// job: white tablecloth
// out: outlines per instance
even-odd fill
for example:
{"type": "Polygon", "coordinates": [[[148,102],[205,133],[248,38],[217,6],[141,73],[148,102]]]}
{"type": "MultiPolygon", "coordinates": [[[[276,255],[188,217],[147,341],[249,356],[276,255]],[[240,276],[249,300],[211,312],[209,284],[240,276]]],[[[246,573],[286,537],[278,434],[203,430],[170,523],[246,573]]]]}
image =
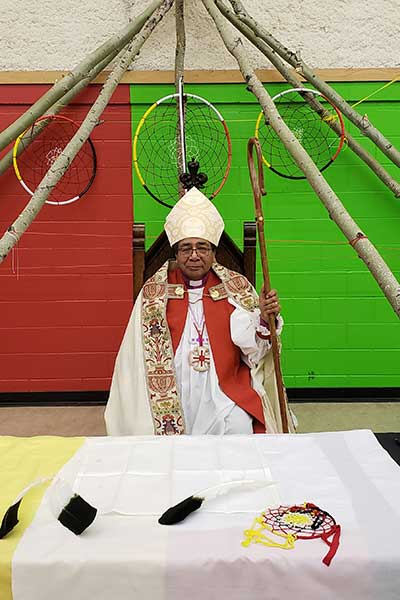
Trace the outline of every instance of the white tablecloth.
{"type": "Polygon", "coordinates": [[[13,600],[129,600],[210,600],[214,599],[257,600],[304,598],[310,600],[400,600],[400,469],[378,443],[370,430],[314,434],[237,436],[89,438],[60,474],[73,488],[101,511],[95,521],[81,536],[76,536],[55,520],[50,510],[48,490],[32,524],[26,531],[13,557],[13,600]],[[329,568],[321,562],[328,549],[321,539],[297,541],[292,551],[252,544],[246,548],[241,545],[244,530],[250,527],[254,517],[268,506],[300,504],[306,501],[316,504],[333,515],[342,528],[340,547],[329,568]],[[205,487],[233,479],[265,479],[278,481],[276,486],[238,493],[232,492],[206,504],[177,526],[160,526],[156,519],[168,506],[205,487]]]}

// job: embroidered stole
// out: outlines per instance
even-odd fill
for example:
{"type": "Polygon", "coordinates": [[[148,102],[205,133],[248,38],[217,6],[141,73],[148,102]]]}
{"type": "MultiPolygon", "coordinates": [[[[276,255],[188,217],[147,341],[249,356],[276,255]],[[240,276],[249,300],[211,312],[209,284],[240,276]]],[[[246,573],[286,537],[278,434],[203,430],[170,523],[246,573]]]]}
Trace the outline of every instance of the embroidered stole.
{"type": "MultiPolygon", "coordinates": [[[[143,285],[142,302],[142,337],[147,384],[150,407],[152,415],[155,435],[172,435],[185,433],[184,416],[176,384],[176,377],[174,363],[174,355],[171,337],[166,316],[166,310],[169,286],[167,281],[168,269],[168,263],[166,263],[143,285]]],[[[182,298],[184,290],[182,285],[182,298]]]]}
{"type": "MultiPolygon", "coordinates": [[[[143,342],[151,411],[156,435],[180,434],[185,433],[183,412],[176,384],[174,357],[184,329],[188,308],[188,295],[185,291],[183,278],[180,270],[167,271],[167,263],[146,283],[143,289],[142,318],[143,342]]],[[[205,320],[220,387],[227,396],[253,417],[253,428],[255,432],[265,433],[264,416],[260,397],[251,386],[250,369],[241,361],[240,350],[232,341],[230,331],[230,316],[235,309],[228,301],[228,296],[247,310],[253,310],[257,303],[257,297],[251,285],[245,277],[216,263],[210,272],[203,294],[203,303],[205,320]]]]}

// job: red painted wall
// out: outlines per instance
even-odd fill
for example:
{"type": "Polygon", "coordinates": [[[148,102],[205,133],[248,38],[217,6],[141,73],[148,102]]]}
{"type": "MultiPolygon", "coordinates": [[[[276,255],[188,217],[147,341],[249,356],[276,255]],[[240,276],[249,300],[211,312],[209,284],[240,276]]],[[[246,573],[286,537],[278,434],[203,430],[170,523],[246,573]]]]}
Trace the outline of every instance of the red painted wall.
{"type": "MultiPolygon", "coordinates": [[[[102,116],[103,123],[96,127],[91,137],[95,145],[98,161],[97,175],[89,192],[75,203],[63,206],[45,205],[32,225],[23,235],[17,247],[0,266],[0,392],[105,390],[109,388],[114,361],[132,305],[131,229],[132,225],[131,128],[129,86],[120,85],[102,116]]],[[[0,85],[0,127],[2,131],[45,92],[48,86],[0,85]]],[[[0,236],[7,229],[30,199],[18,182],[12,168],[0,178],[0,236]]],[[[96,97],[99,87],[91,86],[63,113],[78,121],[82,120],[96,97]]]]}

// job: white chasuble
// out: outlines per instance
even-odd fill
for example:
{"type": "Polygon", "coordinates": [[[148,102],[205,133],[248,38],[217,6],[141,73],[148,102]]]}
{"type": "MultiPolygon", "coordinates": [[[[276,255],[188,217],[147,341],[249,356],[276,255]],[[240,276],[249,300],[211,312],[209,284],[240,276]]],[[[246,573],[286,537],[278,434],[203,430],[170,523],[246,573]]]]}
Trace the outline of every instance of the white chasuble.
{"type": "MultiPolygon", "coordinates": [[[[172,353],[172,368],[175,373],[177,402],[184,418],[184,433],[197,435],[206,434],[252,433],[252,418],[222,392],[220,387],[208,334],[204,321],[202,289],[188,289],[189,308],[183,332],[174,357],[172,353]],[[193,363],[197,366],[208,362],[206,371],[193,368],[193,363]],[[199,360],[199,356],[207,356],[207,361],[199,360]],[[204,352],[198,347],[203,345],[204,352]]],[[[148,384],[148,368],[145,357],[147,337],[157,326],[150,322],[147,334],[143,336],[143,315],[142,306],[145,301],[144,293],[147,283],[138,296],[116,360],[105,418],[108,435],[148,435],[161,434],[156,428],[151,408],[154,404],[153,393],[148,384]]],[[[265,327],[260,326],[260,313],[257,307],[250,308],[242,305],[240,296],[233,298],[231,280],[236,277],[242,282],[243,277],[222,267],[216,263],[213,269],[229,291],[227,300],[235,309],[230,316],[230,333],[233,343],[240,348],[242,361],[250,368],[251,385],[260,397],[267,432],[274,433],[282,431],[278,397],[275,380],[271,348],[268,340],[264,339],[269,333],[265,327]]],[[[149,281],[148,296],[168,287],[166,263],[149,281]]],[[[174,296],[186,293],[182,285],[171,286],[174,296]]],[[[278,316],[278,336],[282,328],[283,320],[278,316]]],[[[169,332],[162,337],[165,343],[171,340],[169,332]]],[[[294,431],[290,419],[290,430],[294,431]]]]}

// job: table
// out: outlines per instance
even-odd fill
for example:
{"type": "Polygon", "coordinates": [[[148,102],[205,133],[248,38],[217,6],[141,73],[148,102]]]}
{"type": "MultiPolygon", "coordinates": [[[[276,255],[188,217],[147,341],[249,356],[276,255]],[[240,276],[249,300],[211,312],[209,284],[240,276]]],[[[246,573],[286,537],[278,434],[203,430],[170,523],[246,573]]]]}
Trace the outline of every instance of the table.
{"type": "Polygon", "coordinates": [[[13,600],[85,600],[90,599],[212,600],[218,598],[262,600],[288,599],[297,596],[311,600],[399,600],[400,589],[400,469],[379,444],[371,431],[357,431],[294,435],[133,437],[119,438],[88,438],[61,470],[60,476],[100,511],[96,521],[79,537],[61,526],[50,511],[51,486],[47,491],[33,520],[16,547],[12,563],[13,600]],[[244,530],[249,528],[255,515],[269,504],[298,504],[306,501],[313,502],[333,515],[342,528],[340,547],[329,568],[321,562],[328,549],[321,540],[297,541],[293,550],[285,550],[253,544],[246,548],[241,545],[244,530]],[[213,483],[241,478],[274,479],[278,485],[237,494],[232,492],[204,506],[177,526],[160,526],[156,520],[163,510],[178,500],[213,483]]]}

